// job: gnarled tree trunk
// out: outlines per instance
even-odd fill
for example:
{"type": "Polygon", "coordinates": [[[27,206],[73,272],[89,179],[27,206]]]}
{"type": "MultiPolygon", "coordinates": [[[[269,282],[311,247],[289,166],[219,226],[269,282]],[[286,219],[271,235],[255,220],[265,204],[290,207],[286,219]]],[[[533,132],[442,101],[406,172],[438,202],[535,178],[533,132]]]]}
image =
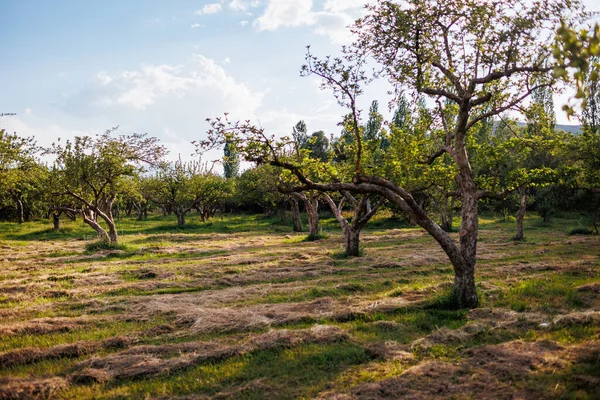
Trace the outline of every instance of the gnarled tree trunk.
{"type": "Polygon", "coordinates": [[[309,232],[309,236],[314,237],[318,236],[320,232],[319,225],[318,204],[319,206],[318,196],[312,196],[305,201],[305,205],[307,210],[308,216],[309,232]]]}
{"type": "Polygon", "coordinates": [[[82,209],[81,212],[84,222],[94,229],[97,233],[101,241],[105,241],[110,243],[111,241],[109,234],[106,231],[93,217],[93,211],[89,209],[82,209]]]}
{"type": "Polygon", "coordinates": [[[300,216],[299,206],[298,201],[294,196],[290,196],[289,200],[291,204],[292,215],[293,225],[293,231],[296,232],[302,232],[302,228],[300,216]]]}
{"type": "Polygon", "coordinates": [[[356,257],[360,256],[360,237],[361,229],[354,229],[350,228],[345,234],[345,254],[350,257],[356,257]]]}
{"type": "Polygon", "coordinates": [[[467,124],[469,116],[469,103],[461,104],[456,123],[454,159],[459,168],[457,179],[460,190],[462,203],[461,215],[462,219],[459,234],[459,246],[460,258],[454,259],[450,256],[455,272],[455,294],[460,305],[464,307],[473,308],[478,307],[478,297],[476,291],[474,275],[475,271],[478,234],[478,194],[469,159],[465,141],[467,124]]]}
{"type": "Polygon", "coordinates": [[[293,195],[304,202],[306,210],[308,215],[309,233],[309,237],[313,238],[318,237],[319,233],[319,220],[318,209],[319,203],[318,198],[320,194],[319,193],[315,193],[308,195],[304,193],[293,193],[293,195]]]}
{"type": "Polygon", "coordinates": [[[51,215],[52,213],[53,230],[55,231],[59,231],[61,227],[60,222],[60,213],[58,212],[52,212],[51,215]]]}
{"type": "Polygon", "coordinates": [[[349,192],[343,192],[342,200],[337,206],[332,198],[327,194],[323,194],[323,197],[329,205],[332,212],[336,219],[340,224],[344,233],[345,247],[345,255],[351,257],[356,257],[360,255],[360,235],[362,230],[367,223],[378,210],[382,203],[378,202],[375,206],[371,206],[368,196],[363,196],[359,202],[349,192]],[[342,211],[346,198],[350,201],[354,208],[354,215],[351,224],[342,216],[342,211]]]}

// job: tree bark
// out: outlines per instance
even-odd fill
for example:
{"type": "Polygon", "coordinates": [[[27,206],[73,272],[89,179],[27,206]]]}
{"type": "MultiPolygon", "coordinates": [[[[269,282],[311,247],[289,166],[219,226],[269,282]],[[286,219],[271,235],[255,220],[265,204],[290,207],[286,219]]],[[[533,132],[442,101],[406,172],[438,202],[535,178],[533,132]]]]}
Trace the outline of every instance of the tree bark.
{"type": "Polygon", "coordinates": [[[25,219],[24,214],[24,207],[21,198],[17,198],[16,202],[17,204],[18,223],[23,223],[25,219]]]}
{"type": "Polygon", "coordinates": [[[318,200],[319,194],[312,194],[308,195],[308,196],[304,193],[293,192],[292,195],[303,201],[308,215],[309,233],[309,237],[317,237],[319,234],[319,221],[318,208],[319,204],[318,200]]]}
{"type": "Polygon", "coordinates": [[[455,161],[459,168],[457,178],[460,190],[462,203],[461,215],[462,219],[459,234],[459,249],[461,257],[457,260],[451,260],[453,264],[455,273],[455,294],[460,306],[475,309],[478,305],[478,297],[476,291],[474,275],[476,262],[476,255],[478,236],[478,194],[469,160],[465,142],[467,121],[469,116],[468,104],[462,104],[457,119],[455,135],[456,139],[455,161]]]}
{"type": "Polygon", "coordinates": [[[278,206],[279,210],[281,223],[284,224],[286,223],[286,212],[285,201],[281,201],[278,206]]]}
{"type": "Polygon", "coordinates": [[[306,205],[308,215],[309,231],[309,236],[314,237],[319,236],[319,225],[318,204],[319,206],[318,200],[318,196],[312,196],[311,198],[307,198],[306,205]]]}
{"type": "Polygon", "coordinates": [[[360,256],[360,234],[363,228],[376,212],[382,203],[380,202],[373,207],[371,206],[369,197],[364,196],[359,203],[349,192],[343,192],[343,197],[339,205],[336,205],[332,198],[327,194],[322,195],[330,207],[331,210],[336,219],[341,225],[345,241],[345,255],[351,257],[356,257],[360,256]],[[354,208],[354,214],[351,225],[343,216],[342,211],[345,199],[349,199],[354,208]]]}
{"type": "Polygon", "coordinates": [[[138,210],[137,220],[139,221],[143,221],[144,219],[144,206],[140,204],[141,205],[137,206],[138,210]]]}
{"type": "Polygon", "coordinates": [[[444,198],[441,213],[441,225],[442,229],[446,232],[452,232],[453,217],[454,197],[449,197],[444,195],[444,198]]]}
{"type": "Polygon", "coordinates": [[[118,243],[118,234],[114,220],[110,219],[111,220],[105,220],[109,228],[109,234],[108,232],[110,244],[111,243],[115,243],[114,244],[118,243]]]}
{"type": "Polygon", "coordinates": [[[81,212],[84,222],[94,229],[98,234],[101,241],[105,241],[110,243],[110,239],[109,235],[106,231],[93,217],[94,212],[88,209],[81,210],[81,212]]]}
{"type": "Polygon", "coordinates": [[[177,222],[178,226],[184,226],[185,224],[185,213],[182,206],[177,209],[173,211],[175,212],[177,218],[177,222]]]}
{"type": "Polygon", "coordinates": [[[525,188],[520,188],[519,193],[521,197],[520,200],[520,207],[516,217],[516,234],[513,240],[519,241],[524,241],[523,221],[526,213],[527,199],[527,194],[525,188]]]}
{"type": "Polygon", "coordinates": [[[360,256],[360,237],[361,229],[354,229],[351,225],[345,233],[345,252],[346,256],[352,257],[356,257],[360,256]]]}
{"type": "Polygon", "coordinates": [[[59,231],[61,227],[60,224],[60,214],[57,212],[52,212],[53,230],[55,231],[59,231]]]}
{"type": "Polygon", "coordinates": [[[299,206],[298,201],[295,197],[291,196],[289,200],[290,200],[292,212],[293,226],[293,231],[296,232],[302,232],[302,228],[300,216],[299,206]]]}

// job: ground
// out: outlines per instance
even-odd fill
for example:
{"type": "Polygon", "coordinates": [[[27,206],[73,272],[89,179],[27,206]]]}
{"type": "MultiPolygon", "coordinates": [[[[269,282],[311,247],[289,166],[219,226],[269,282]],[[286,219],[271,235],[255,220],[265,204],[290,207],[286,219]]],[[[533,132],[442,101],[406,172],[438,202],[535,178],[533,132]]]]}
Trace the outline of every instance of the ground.
{"type": "Polygon", "coordinates": [[[346,259],[341,252],[343,241],[333,218],[324,222],[326,238],[311,242],[275,220],[258,216],[229,216],[177,230],[173,218],[153,217],[144,223],[126,219],[119,222],[122,246],[118,249],[94,248],[91,233],[81,222],[65,223],[63,232],[51,232],[48,220],[22,224],[0,224],[0,398],[320,398],[324,399],[443,398],[578,398],[600,398],[600,236],[569,236],[567,232],[585,222],[573,215],[546,223],[533,216],[526,219],[526,242],[513,243],[514,222],[482,217],[476,282],[482,306],[473,311],[453,309],[451,299],[452,267],[438,245],[423,231],[380,217],[362,235],[363,256],[346,259]]]}

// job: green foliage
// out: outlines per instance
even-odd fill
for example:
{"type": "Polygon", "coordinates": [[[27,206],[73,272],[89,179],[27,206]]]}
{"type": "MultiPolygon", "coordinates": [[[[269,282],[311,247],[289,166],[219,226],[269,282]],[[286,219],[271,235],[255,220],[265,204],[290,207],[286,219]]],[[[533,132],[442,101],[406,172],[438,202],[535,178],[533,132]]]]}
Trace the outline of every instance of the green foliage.
{"type": "MultiPolygon", "coordinates": [[[[552,51],[557,64],[554,68],[554,76],[570,83],[572,77],[575,82],[577,90],[575,97],[577,99],[582,99],[584,108],[589,97],[590,93],[590,86],[586,84],[586,80],[594,82],[599,80],[598,68],[599,64],[596,57],[600,56],[600,24],[595,24],[591,31],[588,29],[582,29],[578,30],[568,23],[568,21],[562,20],[560,28],[557,29],[555,40],[552,51]],[[573,73],[570,72],[574,69],[573,73]]],[[[566,104],[562,107],[570,116],[575,114],[574,106],[570,104],[566,104]]]]}
{"type": "Polygon", "coordinates": [[[584,83],[588,92],[582,108],[581,122],[586,133],[600,133],[600,80],[591,78],[598,75],[598,71],[600,71],[600,56],[595,57],[592,57],[590,61],[593,63],[585,77],[584,83]]]}
{"type": "Polygon", "coordinates": [[[203,221],[207,220],[223,209],[233,197],[236,183],[234,179],[227,179],[214,173],[199,161],[184,162],[180,159],[172,163],[162,163],[153,178],[146,180],[149,187],[151,199],[156,203],[161,205],[167,210],[174,212],[178,217],[178,225],[185,225],[185,215],[193,209],[197,209],[203,221]]]}
{"type": "Polygon", "coordinates": [[[324,162],[328,161],[330,154],[330,145],[329,140],[326,135],[324,131],[316,131],[310,135],[304,143],[300,148],[308,150],[309,157],[313,159],[319,160],[324,162]]]}
{"type": "Polygon", "coordinates": [[[76,212],[80,211],[85,222],[98,232],[102,239],[116,243],[118,239],[113,217],[113,205],[120,193],[129,193],[131,189],[130,181],[136,174],[143,173],[145,164],[156,165],[166,153],[166,149],[158,143],[158,139],[142,134],[112,136],[117,128],[112,128],[95,137],[85,136],[75,137],[73,141],[67,140],[64,145],[59,142],[53,144],[46,152],[55,155],[56,159],[48,185],[48,191],[53,195],[54,209],[76,212]],[[96,222],[99,216],[109,227],[108,233],[96,222]],[[73,208],[74,203],[77,208],[73,208]]]}
{"type": "Polygon", "coordinates": [[[30,215],[37,212],[42,207],[44,190],[43,184],[48,174],[47,168],[39,163],[36,157],[38,149],[33,138],[29,137],[21,137],[16,134],[10,134],[0,128],[0,219],[15,219],[21,222],[28,219],[30,215]]]}
{"type": "Polygon", "coordinates": [[[229,179],[238,177],[239,173],[240,163],[239,155],[236,150],[235,147],[228,142],[226,142],[224,148],[224,158],[223,162],[224,174],[225,178],[229,179]]]}
{"type": "Polygon", "coordinates": [[[280,182],[279,179],[281,175],[281,169],[268,165],[262,164],[246,170],[241,175],[237,184],[237,198],[236,203],[240,205],[243,209],[252,210],[254,205],[259,205],[262,210],[267,213],[272,213],[276,209],[277,205],[286,199],[286,196],[279,192],[278,187],[280,182]]]}

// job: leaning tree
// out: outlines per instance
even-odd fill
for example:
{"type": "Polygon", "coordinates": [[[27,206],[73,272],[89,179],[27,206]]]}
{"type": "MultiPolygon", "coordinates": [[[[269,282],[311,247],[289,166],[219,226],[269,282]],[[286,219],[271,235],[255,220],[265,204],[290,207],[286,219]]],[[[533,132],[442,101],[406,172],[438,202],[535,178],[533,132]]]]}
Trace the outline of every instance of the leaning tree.
{"type": "Polygon", "coordinates": [[[551,34],[560,21],[575,16],[581,12],[580,2],[548,1],[517,1],[513,2],[462,0],[435,0],[431,1],[409,0],[404,2],[384,1],[369,7],[369,14],[356,22],[354,30],[358,36],[356,50],[367,54],[375,59],[396,91],[413,90],[435,100],[442,99],[456,105],[456,115],[450,120],[443,120],[446,132],[444,144],[427,160],[432,164],[442,155],[448,154],[459,169],[456,178],[461,202],[461,222],[458,245],[439,229],[422,210],[411,205],[410,194],[388,181],[373,177],[357,178],[359,182],[369,183],[390,190],[400,197],[424,228],[438,241],[449,257],[455,269],[455,289],[460,305],[475,307],[478,303],[474,280],[478,231],[478,201],[490,194],[476,185],[469,155],[470,135],[478,123],[517,107],[535,91],[552,85],[552,79],[540,79],[541,76],[549,76],[552,70],[539,56],[540,52],[549,53],[553,38],[551,34]]]}
{"type": "Polygon", "coordinates": [[[552,32],[561,21],[581,14],[581,4],[577,1],[517,1],[513,2],[470,0],[409,0],[404,2],[384,1],[368,7],[368,14],[356,22],[354,30],[358,38],[356,44],[346,50],[342,58],[320,60],[309,54],[302,75],[316,75],[322,78],[322,87],[332,90],[339,102],[348,107],[355,134],[355,167],[352,182],[316,183],[307,178],[296,164],[277,156],[280,144],[246,121],[231,125],[222,120],[213,120],[212,132],[217,136],[226,137],[240,145],[247,158],[287,168],[297,176],[301,184],[296,190],[347,191],[358,193],[376,193],[398,206],[437,241],[449,258],[454,268],[454,287],[458,305],[475,308],[479,303],[475,285],[475,271],[478,230],[478,201],[490,194],[476,185],[469,155],[470,137],[479,123],[516,107],[536,90],[551,84],[551,80],[540,80],[540,75],[551,75],[552,69],[539,58],[540,51],[549,53],[552,42],[552,32]],[[436,100],[443,100],[455,104],[456,114],[450,119],[440,118],[445,131],[444,143],[425,160],[432,166],[444,155],[449,155],[456,168],[457,193],[461,200],[461,222],[458,243],[438,226],[407,189],[384,177],[366,174],[361,162],[363,150],[359,128],[360,113],[355,101],[367,79],[362,68],[366,56],[374,59],[380,67],[378,75],[387,77],[398,94],[408,89],[436,100]]]}
{"type": "Polygon", "coordinates": [[[57,202],[52,208],[56,211],[62,211],[81,214],[84,222],[93,228],[102,240],[112,244],[118,243],[118,234],[113,215],[113,205],[119,193],[123,191],[126,184],[125,177],[133,176],[141,170],[143,164],[157,164],[166,153],[166,149],[158,143],[158,139],[144,134],[137,134],[113,136],[116,127],[94,137],[88,136],[80,136],[62,143],[54,143],[46,152],[56,156],[54,171],[56,179],[52,180],[52,187],[48,189],[54,196],[57,202]],[[65,204],[63,199],[69,199],[75,206],[65,204]],[[105,223],[105,227],[100,223],[98,218],[105,223]]]}

